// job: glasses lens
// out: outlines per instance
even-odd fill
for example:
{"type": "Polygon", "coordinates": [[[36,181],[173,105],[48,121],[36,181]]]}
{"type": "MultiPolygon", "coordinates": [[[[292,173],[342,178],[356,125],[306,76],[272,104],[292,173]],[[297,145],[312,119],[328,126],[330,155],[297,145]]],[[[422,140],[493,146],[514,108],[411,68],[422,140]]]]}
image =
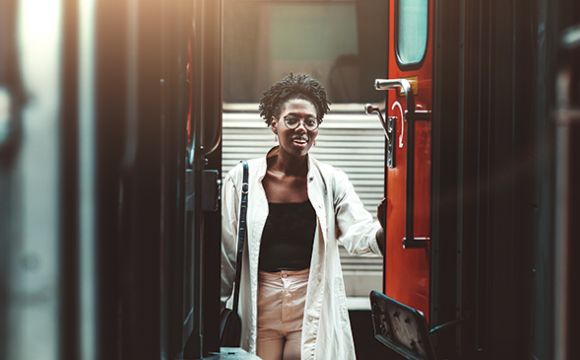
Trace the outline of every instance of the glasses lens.
{"type": "Polygon", "coordinates": [[[318,123],[318,122],[315,118],[314,120],[310,119],[311,120],[306,120],[305,123],[306,128],[310,131],[313,131],[317,129],[319,124],[318,123]]]}

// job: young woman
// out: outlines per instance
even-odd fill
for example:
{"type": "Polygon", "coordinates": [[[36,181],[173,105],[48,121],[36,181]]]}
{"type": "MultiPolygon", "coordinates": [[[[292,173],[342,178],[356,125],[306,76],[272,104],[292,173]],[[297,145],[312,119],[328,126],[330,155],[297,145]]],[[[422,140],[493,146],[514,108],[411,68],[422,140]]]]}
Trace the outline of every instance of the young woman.
{"type": "MultiPolygon", "coordinates": [[[[383,235],[382,227],[365,209],[344,172],[317,161],[308,154],[316,139],[323,116],[329,111],[325,90],[321,84],[305,75],[290,75],[265,92],[260,104],[260,113],[274,133],[279,145],[274,147],[262,158],[249,160],[249,184],[247,222],[247,237],[242,266],[239,310],[242,321],[242,347],[266,360],[313,359],[354,360],[355,356],[340,262],[338,245],[342,244],[351,254],[368,255],[380,255],[383,235]]],[[[221,278],[222,309],[231,294],[235,270],[238,218],[243,171],[241,164],[230,171],[224,181],[222,199],[222,247],[221,278]]]]}

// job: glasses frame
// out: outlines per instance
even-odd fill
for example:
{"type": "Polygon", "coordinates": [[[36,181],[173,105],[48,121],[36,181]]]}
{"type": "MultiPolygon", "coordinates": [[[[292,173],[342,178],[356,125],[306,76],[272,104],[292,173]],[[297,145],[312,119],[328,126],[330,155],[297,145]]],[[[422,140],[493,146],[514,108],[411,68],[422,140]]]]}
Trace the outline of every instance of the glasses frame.
{"type": "Polygon", "coordinates": [[[284,116],[283,120],[286,127],[291,130],[294,130],[299,127],[301,123],[304,124],[304,128],[309,131],[315,131],[318,129],[321,122],[317,119],[315,120],[316,126],[316,127],[312,129],[308,128],[307,124],[303,121],[306,121],[303,119],[299,120],[294,126],[290,126],[288,123],[288,118],[284,116]]]}

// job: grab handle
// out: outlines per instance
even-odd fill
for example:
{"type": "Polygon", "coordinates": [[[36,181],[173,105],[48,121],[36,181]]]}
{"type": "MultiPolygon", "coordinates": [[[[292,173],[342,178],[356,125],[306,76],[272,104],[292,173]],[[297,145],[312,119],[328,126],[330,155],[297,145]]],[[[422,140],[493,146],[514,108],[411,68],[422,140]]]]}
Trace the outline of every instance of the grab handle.
{"type": "Polygon", "coordinates": [[[373,105],[369,103],[365,105],[365,112],[368,116],[376,112],[379,117],[380,121],[383,128],[384,134],[388,142],[391,142],[390,130],[386,121],[385,120],[379,107],[373,106],[373,105]]]}
{"type": "Polygon", "coordinates": [[[407,134],[406,193],[406,205],[405,236],[402,241],[403,248],[409,249],[412,248],[426,248],[428,245],[429,238],[414,238],[414,171],[415,149],[415,121],[420,120],[430,120],[430,111],[415,110],[415,103],[414,94],[410,82],[405,79],[375,79],[375,90],[381,90],[400,89],[402,94],[406,97],[406,110],[404,114],[404,119],[407,123],[407,134]]]}

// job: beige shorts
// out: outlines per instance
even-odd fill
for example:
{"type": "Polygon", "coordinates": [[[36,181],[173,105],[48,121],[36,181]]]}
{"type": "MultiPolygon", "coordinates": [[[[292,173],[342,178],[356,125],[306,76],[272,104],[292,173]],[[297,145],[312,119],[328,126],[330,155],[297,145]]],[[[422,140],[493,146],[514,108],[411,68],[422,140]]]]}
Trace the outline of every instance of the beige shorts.
{"type": "Polygon", "coordinates": [[[309,274],[309,269],[295,271],[282,271],[274,273],[259,271],[258,278],[258,322],[257,345],[257,355],[264,360],[281,360],[300,359],[300,351],[303,315],[309,274]]]}

